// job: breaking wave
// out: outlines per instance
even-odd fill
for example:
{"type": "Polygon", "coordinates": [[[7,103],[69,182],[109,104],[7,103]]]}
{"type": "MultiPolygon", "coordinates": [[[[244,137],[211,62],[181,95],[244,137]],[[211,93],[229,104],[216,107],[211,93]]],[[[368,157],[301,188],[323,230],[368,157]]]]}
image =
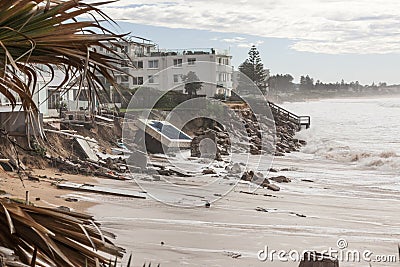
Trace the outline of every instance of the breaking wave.
{"type": "Polygon", "coordinates": [[[398,103],[392,102],[384,102],[377,104],[381,107],[388,108],[400,108],[400,104],[397,102],[398,103]]]}
{"type": "Polygon", "coordinates": [[[314,139],[309,133],[308,136],[300,136],[308,142],[306,146],[300,151],[303,153],[312,154],[321,159],[332,160],[338,162],[352,164],[361,167],[386,170],[391,169],[396,169],[400,168],[400,155],[396,153],[396,151],[389,150],[379,151],[366,151],[367,147],[361,149],[353,147],[345,143],[328,139],[314,139]]]}

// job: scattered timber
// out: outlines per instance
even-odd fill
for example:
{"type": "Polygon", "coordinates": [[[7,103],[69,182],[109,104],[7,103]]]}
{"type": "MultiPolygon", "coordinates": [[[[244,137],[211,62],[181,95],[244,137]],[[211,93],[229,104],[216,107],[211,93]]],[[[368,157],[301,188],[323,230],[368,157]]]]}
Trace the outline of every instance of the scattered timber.
{"type": "Polygon", "coordinates": [[[111,195],[128,197],[135,198],[146,199],[146,194],[143,192],[136,192],[129,190],[111,188],[107,187],[88,184],[82,184],[66,182],[64,183],[58,184],[57,187],[61,189],[67,189],[72,190],[85,191],[95,193],[106,194],[111,195]]]}

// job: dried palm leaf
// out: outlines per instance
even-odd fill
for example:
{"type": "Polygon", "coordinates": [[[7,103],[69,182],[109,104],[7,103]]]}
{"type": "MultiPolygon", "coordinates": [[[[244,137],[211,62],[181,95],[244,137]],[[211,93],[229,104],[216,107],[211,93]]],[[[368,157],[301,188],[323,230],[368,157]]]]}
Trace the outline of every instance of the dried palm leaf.
{"type": "Polygon", "coordinates": [[[38,108],[33,100],[33,96],[35,92],[38,79],[46,72],[51,74],[53,80],[55,69],[63,69],[65,77],[58,88],[68,85],[69,81],[76,79],[80,85],[85,84],[88,90],[89,102],[94,101],[92,96],[97,95],[104,89],[95,74],[103,75],[114,87],[118,88],[113,73],[122,71],[117,65],[121,57],[113,50],[116,41],[123,37],[108,30],[101,25],[94,15],[101,16],[105,21],[114,22],[97,7],[110,2],[93,3],[89,4],[79,0],[2,0],[0,4],[0,91],[10,102],[14,109],[19,99],[25,112],[30,114],[26,116],[27,125],[37,125],[41,134],[38,116],[38,108]],[[108,55],[92,50],[94,46],[102,47],[105,51],[115,56],[108,55]],[[84,15],[92,15],[90,20],[77,19],[84,15]],[[39,64],[47,66],[50,70],[44,71],[39,64]]]}
{"type": "Polygon", "coordinates": [[[0,203],[4,209],[0,209],[0,246],[12,249],[24,264],[31,265],[34,261],[39,266],[86,266],[92,267],[99,266],[110,266],[108,260],[110,257],[121,258],[125,252],[122,248],[115,246],[110,240],[110,234],[100,230],[99,225],[95,223],[96,227],[93,227],[93,217],[78,213],[62,211],[51,209],[31,206],[10,202],[8,199],[0,198],[0,203]],[[13,231],[9,230],[13,227],[13,231]]]}

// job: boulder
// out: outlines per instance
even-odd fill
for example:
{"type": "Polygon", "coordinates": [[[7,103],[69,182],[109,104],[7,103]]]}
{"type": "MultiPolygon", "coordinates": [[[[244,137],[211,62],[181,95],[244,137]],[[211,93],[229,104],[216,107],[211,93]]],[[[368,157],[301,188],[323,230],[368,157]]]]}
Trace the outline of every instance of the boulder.
{"type": "Polygon", "coordinates": [[[275,191],[280,191],[280,187],[276,186],[278,185],[271,184],[267,184],[265,187],[270,190],[275,191]]]}
{"type": "Polygon", "coordinates": [[[254,174],[254,172],[252,171],[245,171],[242,176],[241,179],[241,180],[248,181],[252,181],[254,174]]]}
{"type": "Polygon", "coordinates": [[[269,184],[270,186],[270,183],[268,179],[264,179],[260,185],[260,186],[264,187],[268,187],[269,184]]]}
{"type": "Polygon", "coordinates": [[[277,177],[273,177],[269,178],[269,179],[279,183],[287,183],[291,182],[291,179],[284,176],[275,176],[277,177]]]}
{"type": "Polygon", "coordinates": [[[211,169],[206,169],[201,172],[206,175],[211,174],[216,174],[215,170],[211,169]]]}
{"type": "Polygon", "coordinates": [[[242,169],[239,163],[234,163],[234,164],[231,169],[231,173],[236,174],[241,173],[242,169]]]}

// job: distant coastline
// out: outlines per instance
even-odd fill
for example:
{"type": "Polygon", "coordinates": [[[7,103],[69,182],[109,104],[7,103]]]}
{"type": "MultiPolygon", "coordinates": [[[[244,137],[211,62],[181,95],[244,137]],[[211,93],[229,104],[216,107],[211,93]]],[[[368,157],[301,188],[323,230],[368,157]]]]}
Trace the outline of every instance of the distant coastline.
{"type": "Polygon", "coordinates": [[[400,97],[400,90],[395,92],[378,92],[370,93],[348,92],[339,92],[331,93],[313,92],[309,93],[301,92],[287,93],[271,94],[267,94],[266,97],[271,101],[276,103],[293,102],[299,102],[316,101],[326,99],[358,99],[379,98],[396,97],[400,97]]]}

